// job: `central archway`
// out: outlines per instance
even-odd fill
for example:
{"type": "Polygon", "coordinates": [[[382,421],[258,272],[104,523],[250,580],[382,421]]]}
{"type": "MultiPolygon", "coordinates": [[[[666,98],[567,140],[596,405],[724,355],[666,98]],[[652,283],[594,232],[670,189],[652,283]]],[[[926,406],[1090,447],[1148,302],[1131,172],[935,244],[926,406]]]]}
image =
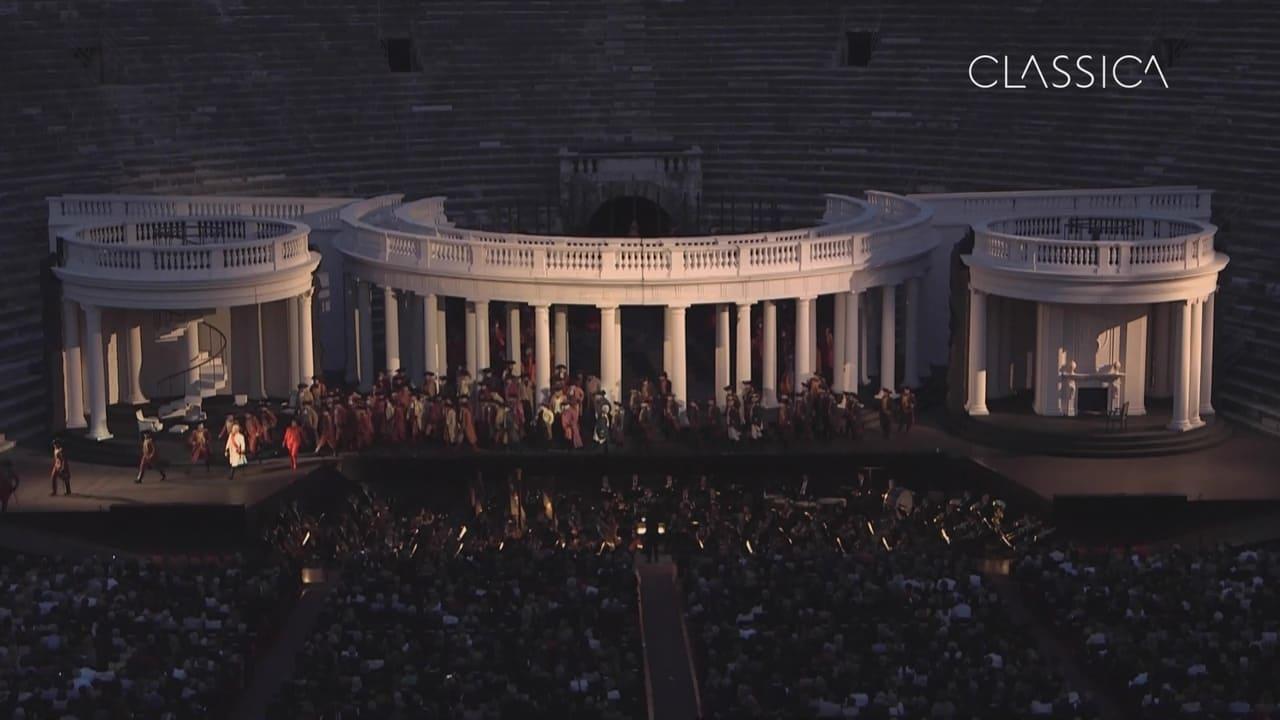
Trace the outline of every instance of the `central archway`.
{"type": "Polygon", "coordinates": [[[646,198],[632,195],[615,197],[602,203],[592,215],[587,226],[587,235],[602,237],[653,237],[669,235],[672,229],[672,221],[670,215],[658,204],[646,198]]]}

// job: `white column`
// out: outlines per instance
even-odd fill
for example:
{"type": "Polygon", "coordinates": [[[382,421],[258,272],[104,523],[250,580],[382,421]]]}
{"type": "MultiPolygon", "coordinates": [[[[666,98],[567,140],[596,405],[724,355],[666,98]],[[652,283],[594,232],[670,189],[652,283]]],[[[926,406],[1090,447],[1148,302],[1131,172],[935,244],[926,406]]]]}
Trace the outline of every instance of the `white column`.
{"type": "Polygon", "coordinates": [[[989,414],[986,404],[987,367],[986,362],[986,294],[972,288],[970,294],[968,352],[969,363],[968,374],[968,402],[965,408],[971,416],[984,416],[989,414]]]}
{"type": "Polygon", "coordinates": [[[569,337],[568,308],[564,305],[555,305],[555,335],[554,364],[562,364],[569,368],[569,337]]]}
{"type": "Polygon", "coordinates": [[[369,392],[372,388],[375,377],[373,366],[373,339],[372,334],[371,289],[368,283],[364,281],[358,281],[356,287],[357,298],[358,332],[358,371],[359,389],[363,392],[369,392]]]}
{"type": "Polygon", "coordinates": [[[798,393],[812,374],[812,364],[810,356],[811,342],[810,334],[812,327],[810,319],[812,312],[812,298],[796,298],[795,303],[795,328],[796,332],[794,354],[794,387],[790,389],[798,393]]]}
{"type": "Polygon", "coordinates": [[[141,373],[143,361],[142,352],[142,329],[140,324],[134,322],[129,327],[129,344],[128,351],[130,404],[139,405],[147,403],[148,399],[143,392],[141,386],[141,373]]]}
{"type": "Polygon", "coordinates": [[[602,389],[608,392],[610,388],[613,363],[611,352],[614,344],[612,338],[616,325],[614,321],[614,315],[617,311],[616,307],[598,306],[600,334],[599,357],[599,376],[602,389]]]}
{"type": "Polygon", "coordinates": [[[617,317],[618,311],[617,306],[600,306],[599,310],[600,316],[600,374],[601,386],[611,400],[616,398],[618,380],[617,373],[619,364],[617,356],[619,345],[617,317]]]}
{"type": "Polygon", "coordinates": [[[1206,297],[1203,307],[1203,327],[1201,341],[1200,383],[1199,404],[1199,414],[1202,418],[1213,415],[1215,411],[1211,403],[1213,367],[1215,291],[1206,297]]]}
{"type": "MultiPolygon", "coordinates": [[[[266,367],[264,341],[264,333],[261,303],[255,303],[257,339],[257,399],[262,400],[267,399],[266,378],[266,367]]],[[[196,337],[194,332],[189,327],[189,332],[192,337],[196,337]]]]}
{"type": "Polygon", "coordinates": [[[1132,317],[1121,326],[1124,352],[1123,369],[1125,374],[1119,383],[1123,393],[1120,403],[1129,403],[1129,417],[1146,415],[1145,400],[1147,387],[1146,380],[1148,365],[1146,361],[1149,350],[1149,337],[1148,314],[1144,312],[1132,317]]]}
{"type": "Polygon", "coordinates": [[[920,384],[918,369],[918,358],[919,286],[920,282],[918,277],[906,280],[906,308],[904,348],[904,373],[903,384],[908,387],[917,388],[920,384]]]}
{"type": "Polygon", "coordinates": [[[1190,386],[1191,348],[1191,327],[1192,313],[1189,301],[1178,301],[1172,305],[1172,323],[1171,332],[1174,337],[1174,355],[1173,370],[1171,377],[1173,388],[1173,411],[1169,429],[1179,431],[1191,430],[1193,426],[1189,416],[1190,405],[1188,391],[1190,386]]]}
{"type": "Polygon", "coordinates": [[[416,385],[425,374],[425,321],[421,315],[423,307],[416,292],[407,290],[403,292],[401,309],[406,315],[407,332],[402,331],[402,348],[405,378],[416,385]]]}
{"type": "Polygon", "coordinates": [[[892,285],[881,286],[881,295],[882,299],[881,342],[880,385],[891,390],[896,390],[896,353],[895,340],[896,318],[896,307],[895,294],[896,286],[892,285]]]}
{"type": "Polygon", "coordinates": [[[448,348],[448,327],[445,298],[439,297],[436,307],[437,355],[438,368],[437,375],[447,376],[453,369],[449,367],[448,348]]]}
{"type": "Polygon", "coordinates": [[[489,300],[475,302],[476,349],[478,368],[482,369],[491,366],[492,362],[490,339],[492,330],[489,318],[489,300]]]}
{"type": "MultiPolygon", "coordinates": [[[[199,319],[187,321],[184,335],[187,375],[187,386],[185,390],[188,395],[196,393],[195,387],[199,380],[199,369],[195,367],[199,353],[199,319]]],[[[261,320],[259,311],[259,325],[261,320]]]]}
{"type": "Polygon", "coordinates": [[[686,344],[686,308],[682,306],[671,306],[669,310],[671,323],[672,369],[669,374],[672,385],[672,391],[681,413],[685,411],[687,405],[686,344]]]}
{"type": "Polygon", "coordinates": [[[384,286],[384,327],[386,371],[390,374],[401,368],[398,301],[396,290],[389,286],[384,286]]]}
{"type": "Polygon", "coordinates": [[[105,346],[105,361],[106,395],[108,405],[121,403],[120,380],[121,375],[119,366],[120,354],[119,334],[114,331],[104,332],[105,346]]]}
{"type": "Polygon", "coordinates": [[[1199,415],[1202,344],[1203,318],[1203,299],[1196,299],[1191,302],[1192,317],[1191,325],[1190,365],[1188,375],[1188,418],[1193,426],[1199,427],[1204,424],[1199,415]]]}
{"type": "Polygon", "coordinates": [[[763,321],[762,375],[762,389],[763,401],[766,407],[773,407],[777,405],[777,385],[778,381],[777,360],[777,325],[776,304],[771,300],[765,300],[762,307],[763,321]]]}
{"type": "Polygon", "coordinates": [[[670,308],[664,306],[663,311],[663,371],[667,373],[669,378],[673,371],[673,363],[671,326],[672,322],[670,308]]]}
{"type": "Polygon", "coordinates": [[[859,338],[858,342],[859,354],[858,362],[860,370],[859,380],[861,385],[870,385],[868,351],[868,328],[870,320],[869,309],[869,303],[859,303],[859,338]]]}
{"type": "Polygon", "coordinates": [[[715,367],[715,396],[720,407],[724,407],[726,392],[724,388],[730,384],[730,345],[729,308],[727,304],[719,304],[715,306],[716,320],[715,367]]]}
{"type": "Polygon", "coordinates": [[[1061,401],[1058,391],[1059,371],[1057,357],[1058,344],[1052,324],[1052,307],[1046,303],[1036,303],[1036,331],[1033,412],[1043,416],[1055,416],[1062,415],[1061,401]]]}
{"type": "Polygon", "coordinates": [[[79,304],[71,300],[64,300],[63,305],[64,380],[65,386],[65,407],[66,413],[65,428],[70,429],[86,428],[82,361],[81,356],[82,341],[80,336],[79,317],[79,304]]]}
{"type": "Polygon", "coordinates": [[[85,318],[85,333],[84,348],[88,353],[87,366],[90,418],[88,437],[100,441],[113,437],[108,429],[106,415],[106,387],[101,320],[101,308],[87,304],[84,308],[85,318]]]}
{"type": "Polygon", "coordinates": [[[812,375],[817,373],[820,366],[819,337],[818,333],[817,314],[817,297],[811,299],[809,310],[809,356],[808,374],[812,375]]]}
{"type": "Polygon", "coordinates": [[[551,369],[550,326],[550,313],[547,304],[534,305],[535,339],[535,402],[540,403],[549,396],[551,369]]]}
{"type": "Polygon", "coordinates": [[[845,375],[846,362],[845,353],[846,318],[847,308],[846,299],[847,293],[840,292],[833,295],[833,363],[831,385],[833,392],[844,392],[846,384],[845,375]]]}
{"type": "Polygon", "coordinates": [[[622,325],[622,312],[620,307],[614,317],[614,332],[613,337],[614,345],[612,354],[614,361],[613,377],[615,389],[609,396],[613,402],[620,402],[623,397],[623,361],[622,340],[623,336],[622,325]]]}
{"type": "Polygon", "coordinates": [[[439,325],[439,314],[437,310],[439,303],[437,295],[432,292],[422,296],[424,327],[424,371],[441,375],[440,348],[439,342],[440,336],[439,325]]]}
{"type": "Polygon", "coordinates": [[[289,298],[284,301],[287,319],[287,334],[288,356],[289,383],[290,393],[301,381],[301,373],[300,362],[301,350],[299,321],[298,298],[289,298]]]}
{"type": "Polygon", "coordinates": [[[751,303],[741,303],[737,305],[736,334],[737,345],[736,372],[737,389],[741,391],[742,383],[750,381],[752,376],[751,331],[750,321],[751,315],[751,303]]]}
{"type": "Polygon", "coordinates": [[[859,336],[860,296],[859,292],[848,292],[845,299],[846,305],[845,315],[846,329],[844,334],[845,386],[845,391],[854,393],[858,391],[861,368],[860,353],[861,349],[859,336]]]}
{"type": "Polygon", "coordinates": [[[298,296],[298,318],[300,351],[299,358],[301,381],[309,385],[315,375],[314,358],[313,319],[313,290],[309,289],[298,296]]]}
{"type": "Polygon", "coordinates": [[[514,375],[520,375],[522,360],[520,310],[519,304],[514,302],[507,302],[508,315],[507,330],[507,360],[513,361],[512,371],[514,375]]]}
{"type": "Polygon", "coordinates": [[[478,363],[477,315],[475,302],[468,300],[465,304],[465,320],[464,325],[466,370],[475,378],[478,374],[479,367],[478,363]]]}

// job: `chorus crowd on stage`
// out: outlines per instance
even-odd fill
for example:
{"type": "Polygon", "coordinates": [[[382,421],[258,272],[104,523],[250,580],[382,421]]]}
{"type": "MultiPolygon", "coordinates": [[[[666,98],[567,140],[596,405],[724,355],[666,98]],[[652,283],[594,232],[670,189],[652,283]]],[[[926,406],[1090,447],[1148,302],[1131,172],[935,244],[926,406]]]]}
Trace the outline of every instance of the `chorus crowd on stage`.
{"type": "MultiPolygon", "coordinates": [[[[416,385],[402,372],[380,373],[368,393],[328,385],[321,377],[298,386],[285,409],[286,421],[266,403],[247,408],[238,416],[228,416],[215,439],[202,424],[189,437],[192,463],[207,464],[215,447],[222,447],[233,469],[267,448],[281,445],[294,461],[300,453],[338,454],[380,447],[430,446],[478,449],[536,448],[577,450],[582,448],[647,447],[657,443],[676,442],[697,447],[726,448],[764,442],[791,443],[858,439],[863,433],[863,404],[854,392],[833,392],[823,377],[815,374],[795,394],[782,393],[771,408],[752,382],[724,389],[722,404],[714,398],[680,407],[665,372],[655,379],[645,379],[628,392],[624,403],[612,403],[595,375],[571,375],[563,364],[554,369],[550,391],[539,401],[530,376],[509,365],[499,373],[485,368],[477,379],[461,368],[449,379],[428,372],[416,385]]],[[[874,401],[883,435],[909,431],[915,423],[917,399],[910,387],[895,393],[883,388],[874,401]]]]}

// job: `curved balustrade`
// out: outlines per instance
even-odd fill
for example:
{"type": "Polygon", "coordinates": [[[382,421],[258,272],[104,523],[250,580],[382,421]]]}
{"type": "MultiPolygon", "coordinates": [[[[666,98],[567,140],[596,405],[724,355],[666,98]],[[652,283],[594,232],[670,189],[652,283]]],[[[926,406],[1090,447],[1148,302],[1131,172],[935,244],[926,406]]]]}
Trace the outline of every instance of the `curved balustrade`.
{"type": "Polygon", "coordinates": [[[1158,214],[1162,216],[1208,220],[1212,190],[1186,186],[1128,188],[1093,190],[1031,191],[918,194],[909,197],[924,202],[935,210],[935,223],[969,225],[989,218],[1054,213],[1086,214],[1158,214]]]}
{"type": "Polygon", "coordinates": [[[58,235],[62,242],[61,267],[71,273],[99,278],[151,282],[228,279],[270,273],[305,266],[311,261],[308,249],[309,227],[302,223],[266,218],[188,217],[152,221],[80,226],[58,235]]]}
{"type": "Polygon", "coordinates": [[[341,227],[339,217],[341,209],[357,199],[349,198],[190,196],[101,195],[63,195],[48,198],[50,225],[80,224],[92,219],[106,218],[124,220],[196,217],[250,217],[288,219],[306,218],[311,227],[319,229],[336,229],[341,227]]]}
{"type": "MultiPolygon", "coordinates": [[[[379,209],[399,202],[401,196],[386,196],[352,204],[343,210],[341,217],[350,230],[345,250],[356,257],[433,272],[485,279],[540,279],[618,281],[676,281],[800,274],[874,265],[880,258],[895,259],[928,249],[932,242],[929,208],[909,198],[883,193],[868,194],[868,202],[841,195],[826,195],[822,225],[778,232],[692,237],[624,238],[588,238],[491,232],[425,225],[414,233],[383,227],[364,220],[379,209]],[[859,230],[878,220],[882,226],[859,230]]],[[[396,212],[400,220],[414,215],[396,212]]]]}
{"type": "Polygon", "coordinates": [[[451,226],[445,212],[445,203],[447,198],[443,196],[434,196],[407,203],[400,204],[393,213],[397,219],[409,226],[451,226]]]}
{"type": "Polygon", "coordinates": [[[975,226],[974,258],[977,263],[993,267],[1048,274],[1134,276],[1168,273],[1211,266],[1218,260],[1214,247],[1215,226],[1194,220],[1151,216],[1035,216],[998,219],[975,226]]]}

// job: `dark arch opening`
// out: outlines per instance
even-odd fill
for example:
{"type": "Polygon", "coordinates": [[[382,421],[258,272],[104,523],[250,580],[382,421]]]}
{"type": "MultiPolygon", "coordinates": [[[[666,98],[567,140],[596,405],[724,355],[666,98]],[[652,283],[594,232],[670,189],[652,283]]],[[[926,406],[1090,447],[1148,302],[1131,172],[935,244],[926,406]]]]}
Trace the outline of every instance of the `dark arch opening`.
{"type": "Polygon", "coordinates": [[[651,200],[637,196],[620,196],[604,202],[592,215],[587,226],[587,235],[602,237],[657,237],[671,234],[672,222],[670,215],[659,205],[651,200]]]}

